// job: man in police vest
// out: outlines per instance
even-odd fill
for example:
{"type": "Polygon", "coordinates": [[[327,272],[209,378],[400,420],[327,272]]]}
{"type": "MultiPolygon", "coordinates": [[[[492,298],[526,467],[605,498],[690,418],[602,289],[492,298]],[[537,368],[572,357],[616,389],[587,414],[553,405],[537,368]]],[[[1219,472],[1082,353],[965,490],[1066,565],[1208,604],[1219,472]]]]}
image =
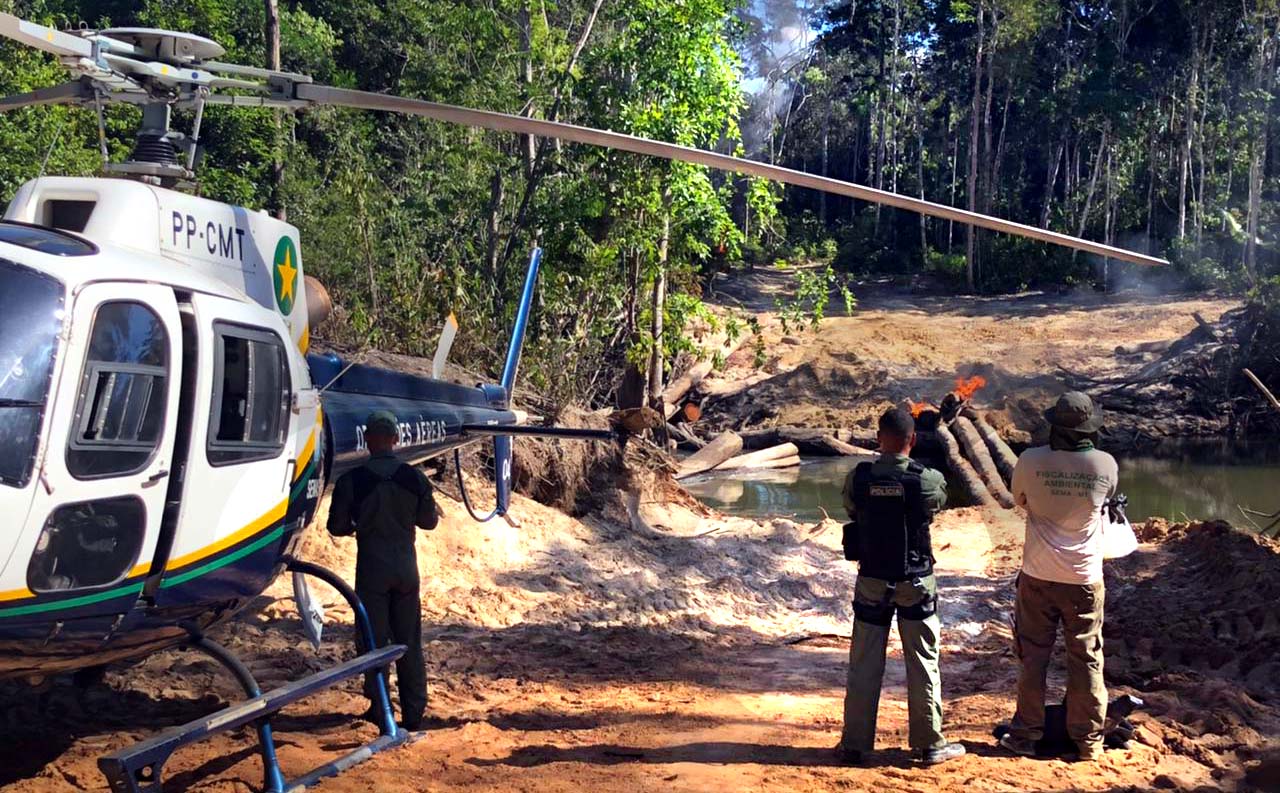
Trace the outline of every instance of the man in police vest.
{"type": "Polygon", "coordinates": [[[845,508],[853,521],[844,528],[845,558],[859,563],[854,604],[855,617],[844,707],[844,730],[836,751],[843,763],[858,764],[873,747],[889,629],[896,609],[907,675],[909,731],[908,744],[922,763],[932,765],[965,755],[963,745],[947,742],[943,734],[939,664],[939,622],[930,533],[931,518],[946,504],[946,484],[942,474],[909,458],[915,439],[915,421],[907,411],[897,408],[887,411],[879,420],[880,457],[874,462],[861,462],[848,476],[843,491],[845,508]]]}
{"type": "MultiPolygon", "coordinates": [[[[356,590],[367,611],[378,647],[393,643],[406,645],[406,653],[396,662],[402,725],[411,732],[420,728],[426,705],[426,676],[422,645],[418,570],[415,549],[415,527],[431,531],[437,524],[438,517],[431,487],[422,471],[399,461],[392,452],[399,437],[399,422],[390,411],[374,411],[366,420],[365,440],[371,457],[360,467],[341,476],[335,484],[326,528],[335,536],[355,534],[357,541],[356,590]]],[[[374,676],[368,675],[364,691],[373,703],[374,676]]]]}

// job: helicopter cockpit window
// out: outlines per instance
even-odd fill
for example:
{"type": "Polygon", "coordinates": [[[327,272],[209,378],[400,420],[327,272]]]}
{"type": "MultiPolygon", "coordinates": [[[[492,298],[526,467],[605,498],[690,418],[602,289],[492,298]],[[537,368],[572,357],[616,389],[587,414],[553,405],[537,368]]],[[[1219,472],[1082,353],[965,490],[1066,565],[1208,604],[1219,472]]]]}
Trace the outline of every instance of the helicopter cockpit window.
{"type": "Polygon", "coordinates": [[[0,258],[0,484],[23,488],[30,480],[53,369],[54,356],[63,319],[63,287],[56,279],[0,258]]]}
{"type": "Polygon", "coordinates": [[[107,302],[97,308],[67,458],[68,471],[78,478],[93,478],[134,473],[147,466],[161,439],[168,393],[169,342],[162,321],[151,309],[139,302],[107,302]]]}
{"type": "Polygon", "coordinates": [[[145,530],[145,508],[140,498],[129,496],[63,505],[55,510],[45,524],[28,567],[28,586],[35,592],[90,588],[111,584],[123,578],[135,565],[145,530]]]}
{"type": "Polygon", "coordinates": [[[277,334],[215,322],[215,379],[208,453],[210,463],[215,465],[275,458],[283,451],[287,428],[291,388],[285,349],[277,334]]]}

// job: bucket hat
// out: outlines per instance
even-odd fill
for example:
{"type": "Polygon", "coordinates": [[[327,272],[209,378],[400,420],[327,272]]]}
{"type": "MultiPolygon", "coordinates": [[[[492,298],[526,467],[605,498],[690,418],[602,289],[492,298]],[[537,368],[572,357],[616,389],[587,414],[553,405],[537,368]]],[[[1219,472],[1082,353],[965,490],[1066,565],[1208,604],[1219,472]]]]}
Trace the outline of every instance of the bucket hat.
{"type": "Polygon", "coordinates": [[[1054,406],[1045,411],[1044,416],[1051,426],[1086,433],[1097,432],[1104,424],[1102,410],[1095,405],[1090,397],[1082,392],[1073,391],[1062,394],[1054,406]]]}

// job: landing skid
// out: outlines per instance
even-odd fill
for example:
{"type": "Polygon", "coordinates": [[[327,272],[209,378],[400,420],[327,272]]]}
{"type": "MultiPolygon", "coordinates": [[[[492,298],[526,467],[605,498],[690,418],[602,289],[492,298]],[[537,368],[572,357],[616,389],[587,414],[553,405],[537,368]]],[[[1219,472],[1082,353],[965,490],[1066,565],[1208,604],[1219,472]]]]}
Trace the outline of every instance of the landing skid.
{"type": "Polygon", "coordinates": [[[286,558],[287,569],[315,576],[337,589],[351,605],[357,625],[360,656],[263,694],[251,673],[232,652],[194,631],[188,645],[214,659],[232,673],[250,698],[210,715],[170,729],[143,742],[99,758],[98,764],[114,793],[161,793],[163,766],[177,749],[253,722],[257,730],[264,769],[264,792],[275,793],[301,790],[365,760],[382,750],[405,743],[410,735],[395,724],[387,690],[385,669],[407,651],[403,644],[374,648],[372,627],[363,605],[353,589],[333,572],[310,563],[286,558]],[[290,704],[353,677],[375,671],[375,711],[379,717],[380,736],[373,741],[294,780],[286,781],[278,764],[269,716],[290,704]]]}

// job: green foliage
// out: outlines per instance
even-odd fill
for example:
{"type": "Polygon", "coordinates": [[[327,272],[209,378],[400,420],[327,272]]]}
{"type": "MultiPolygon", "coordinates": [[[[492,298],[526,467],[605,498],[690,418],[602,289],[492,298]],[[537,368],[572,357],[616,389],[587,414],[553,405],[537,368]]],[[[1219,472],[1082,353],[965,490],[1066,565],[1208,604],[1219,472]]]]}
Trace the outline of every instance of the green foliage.
{"type": "MultiPolygon", "coordinates": [[[[1175,272],[1187,288],[1199,291],[1218,290],[1228,292],[1241,293],[1248,290],[1248,274],[1237,256],[1223,256],[1217,244],[1208,250],[1189,240],[1180,243],[1173,243],[1169,253],[1169,258],[1175,272]]],[[[1242,247],[1240,243],[1233,241],[1226,244],[1237,251],[1242,247]]]]}
{"type": "Polygon", "coordinates": [[[775,306],[785,334],[806,327],[815,330],[825,317],[833,292],[843,301],[846,316],[852,315],[856,305],[856,301],[847,283],[829,263],[820,268],[798,267],[793,270],[794,294],[787,298],[775,297],[775,306]]]}
{"type": "Polygon", "coordinates": [[[752,336],[753,366],[758,369],[764,366],[767,361],[767,349],[763,337],[763,330],[758,318],[754,315],[750,315],[747,319],[748,328],[752,336]]]}
{"type": "MultiPolygon", "coordinates": [[[[661,270],[668,284],[661,344],[668,360],[691,347],[686,328],[715,322],[700,301],[702,275],[713,262],[737,257],[774,229],[780,192],[764,182],[716,177],[701,168],[588,148],[536,144],[532,152],[521,139],[410,118],[320,107],[282,120],[266,109],[210,107],[204,116],[200,194],[256,209],[269,204],[277,159],[286,165],[279,198],[302,235],[306,271],[324,280],[339,308],[321,334],[350,343],[425,355],[433,349],[443,318],[453,310],[463,325],[454,356],[470,368],[495,374],[510,329],[527,253],[535,243],[547,250],[522,373],[555,399],[604,402],[613,388],[618,365],[649,350],[647,298],[661,270]],[[749,241],[730,210],[741,194],[757,228],[749,241]],[[665,215],[671,217],[668,261],[659,262],[665,215]]],[[[331,84],[547,117],[584,123],[705,148],[737,145],[743,101],[732,1],[726,0],[643,0],[623,5],[604,4],[577,60],[569,64],[595,2],[587,0],[532,6],[525,0],[472,4],[427,0],[302,0],[280,4],[282,66],[331,84]]],[[[228,48],[227,60],[263,66],[267,48],[262,0],[25,0],[0,7],[56,26],[147,26],[185,30],[213,38],[228,48]]],[[[7,194],[45,168],[49,173],[92,174],[100,169],[95,115],[84,110],[52,107],[0,114],[0,186],[7,194]]],[[[51,58],[27,48],[0,43],[0,90],[9,93],[55,84],[66,74],[51,58]]],[[[107,143],[115,160],[128,155],[139,112],[132,107],[108,108],[107,143]]],[[[179,112],[174,124],[181,129],[191,120],[179,112]]]]}

